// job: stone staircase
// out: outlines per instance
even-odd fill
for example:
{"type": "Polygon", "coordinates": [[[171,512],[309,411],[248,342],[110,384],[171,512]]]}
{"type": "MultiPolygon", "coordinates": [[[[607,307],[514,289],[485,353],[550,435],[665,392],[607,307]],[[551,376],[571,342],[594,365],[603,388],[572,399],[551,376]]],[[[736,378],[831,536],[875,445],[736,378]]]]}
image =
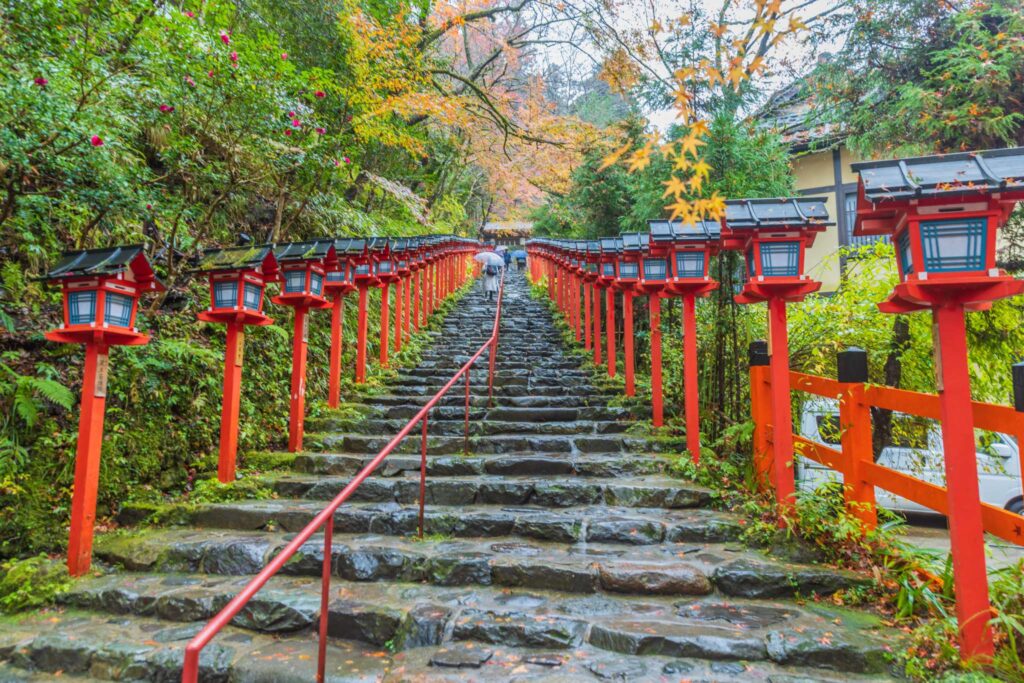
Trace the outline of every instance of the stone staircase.
{"type": "MultiPolygon", "coordinates": [[[[358,681],[810,681],[888,680],[888,652],[894,638],[872,616],[808,599],[865,581],[853,573],[780,562],[736,544],[744,520],[732,513],[711,509],[709,491],[666,475],[666,451],[682,444],[629,436],[631,416],[590,384],[585,372],[566,354],[546,306],[530,298],[526,281],[513,272],[506,288],[493,409],[487,406],[486,355],[472,375],[470,439],[464,456],[463,386],[459,385],[431,415],[425,540],[416,539],[420,439],[411,436],[336,514],[327,680],[358,681]]],[[[57,672],[67,679],[178,681],[184,645],[387,441],[489,336],[494,309],[476,288],[452,310],[419,366],[401,375],[385,394],[365,400],[356,418],[311,420],[307,453],[278,457],[279,467],[262,478],[277,497],[161,510],[129,505],[121,513],[125,529],[98,537],[95,554],[105,574],[76,582],[57,608],[0,622],[0,681],[45,680],[57,672]]],[[[203,652],[202,681],[314,681],[322,540],[314,539],[203,652]]]]}

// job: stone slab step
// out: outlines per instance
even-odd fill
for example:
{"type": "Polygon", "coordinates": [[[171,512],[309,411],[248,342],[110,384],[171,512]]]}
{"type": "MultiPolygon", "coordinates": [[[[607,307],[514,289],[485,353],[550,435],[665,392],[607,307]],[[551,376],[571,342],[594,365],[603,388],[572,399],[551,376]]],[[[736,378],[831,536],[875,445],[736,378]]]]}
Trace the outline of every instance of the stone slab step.
{"type": "MultiPolygon", "coordinates": [[[[426,483],[426,500],[428,505],[476,505],[480,504],[531,505],[546,507],[566,507],[600,504],[624,507],[659,508],[673,509],[703,507],[711,502],[711,491],[676,479],[664,478],[568,479],[563,476],[475,476],[428,479],[426,483]]],[[[351,480],[345,478],[288,474],[266,478],[266,485],[283,498],[306,498],[325,501],[333,499],[351,480]]],[[[418,502],[420,491],[418,471],[401,477],[391,478],[376,477],[365,480],[350,499],[354,502],[393,502],[411,504],[418,502]]]]}
{"type": "MultiPolygon", "coordinates": [[[[551,508],[524,506],[479,505],[470,507],[433,505],[425,510],[425,533],[467,538],[509,536],[564,542],[594,542],[617,543],[632,546],[684,542],[723,542],[738,539],[741,529],[739,517],[730,513],[700,509],[672,510],[602,506],[551,508]]],[[[241,530],[278,529],[295,532],[305,527],[323,508],[323,502],[291,499],[271,499],[177,507],[175,517],[198,527],[241,530]]],[[[333,527],[337,533],[369,533],[404,536],[415,534],[418,526],[419,506],[393,503],[348,503],[336,510],[333,527]]],[[[135,519],[143,518],[149,508],[125,504],[122,514],[135,519]]]]}
{"type": "MultiPolygon", "coordinates": [[[[804,609],[793,603],[761,604],[742,600],[641,598],[610,596],[567,596],[553,592],[429,586],[399,583],[361,584],[333,581],[328,611],[329,636],[397,650],[464,640],[520,648],[566,650],[584,645],[629,655],[658,654],[714,660],[769,661],[872,674],[886,670],[886,646],[874,629],[880,622],[864,616],[816,605],[804,609]]],[[[197,575],[113,575],[80,582],[61,599],[74,608],[187,622],[208,620],[244,587],[245,580],[197,575]]],[[[232,623],[243,630],[278,633],[310,629],[318,619],[320,582],[314,579],[275,576],[232,623]]]]}
{"type": "MultiPolygon", "coordinates": [[[[469,421],[468,430],[470,436],[494,436],[513,435],[522,437],[564,435],[580,436],[624,434],[633,423],[624,421],[599,421],[587,420],[530,422],[515,422],[485,418],[469,421]]],[[[332,424],[316,423],[310,426],[310,434],[316,434],[335,430],[367,436],[397,433],[406,426],[408,419],[377,419],[372,418],[353,421],[347,423],[338,421],[332,424]]],[[[438,419],[432,416],[429,420],[429,433],[435,436],[464,436],[467,428],[464,414],[438,419]]]]}
{"type": "MultiPolygon", "coordinates": [[[[643,595],[704,595],[714,592],[724,596],[768,600],[797,596],[829,595],[841,589],[863,585],[868,580],[863,575],[824,567],[781,562],[740,547],[718,543],[667,543],[655,546],[628,547],[606,543],[561,543],[506,537],[470,540],[429,537],[422,539],[359,534],[337,534],[332,544],[333,574],[348,581],[404,581],[449,586],[493,586],[560,591],[573,594],[604,593],[643,595]]],[[[283,532],[244,532],[217,530],[166,529],[100,535],[94,552],[102,561],[134,571],[197,572],[220,575],[254,575],[294,537],[283,532]]],[[[317,577],[322,570],[323,535],[313,537],[285,567],[286,574],[317,577]]]]}
{"type": "MultiPolygon", "coordinates": [[[[615,477],[662,473],[666,467],[666,461],[657,455],[648,457],[583,455],[565,453],[555,454],[529,454],[451,456],[427,455],[427,478],[434,477],[483,475],[561,475],[587,477],[615,477]]],[[[371,461],[373,456],[341,453],[299,453],[292,461],[291,468],[300,472],[319,474],[353,475],[371,461]]],[[[376,472],[380,476],[389,477],[408,472],[420,472],[421,460],[418,455],[391,454],[385,459],[376,472]]]]}
{"type": "MultiPolygon", "coordinates": [[[[17,669],[58,675],[62,679],[83,676],[106,680],[176,683],[181,679],[184,647],[204,624],[200,623],[181,624],[137,616],[112,618],[108,615],[71,610],[26,615],[9,622],[0,639],[0,660],[17,669]]],[[[265,635],[229,626],[203,650],[200,660],[200,680],[206,683],[248,682],[253,683],[305,683],[316,678],[317,641],[312,633],[265,635]]],[[[382,680],[391,665],[389,653],[362,643],[332,639],[327,646],[327,681],[368,682],[382,680]]]]}
{"type": "MultiPolygon", "coordinates": [[[[468,441],[469,452],[473,454],[556,453],[613,454],[680,453],[685,447],[683,439],[645,439],[616,434],[578,435],[574,434],[536,436],[499,434],[487,436],[471,436],[468,441]]],[[[305,436],[306,450],[326,452],[339,451],[374,455],[386,447],[391,438],[349,433],[312,433],[305,436]]],[[[467,443],[462,436],[432,435],[428,424],[427,449],[430,454],[443,455],[462,454],[467,443]]],[[[420,435],[411,433],[396,449],[396,453],[419,453],[421,446],[420,435]]]]}

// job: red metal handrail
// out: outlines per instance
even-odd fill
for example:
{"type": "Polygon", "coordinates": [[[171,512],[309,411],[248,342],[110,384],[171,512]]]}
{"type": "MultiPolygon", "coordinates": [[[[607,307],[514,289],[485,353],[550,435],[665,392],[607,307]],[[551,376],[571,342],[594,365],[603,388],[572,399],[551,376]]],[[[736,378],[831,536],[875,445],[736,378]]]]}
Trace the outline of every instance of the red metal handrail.
{"type": "Polygon", "coordinates": [[[329,596],[331,573],[333,523],[336,511],[414,428],[416,424],[422,422],[418,536],[423,537],[426,478],[428,413],[464,374],[466,379],[466,412],[464,448],[468,450],[469,422],[469,388],[471,367],[490,348],[488,375],[488,403],[493,401],[493,384],[504,284],[503,273],[498,293],[492,334],[480,348],[369,463],[361,469],[333,500],[276,555],[186,646],[182,679],[182,683],[198,683],[200,652],[246,605],[258,592],[311,537],[315,532],[324,526],[324,554],[322,568],[322,587],[319,629],[317,682],[322,683],[325,674],[329,596]]]}

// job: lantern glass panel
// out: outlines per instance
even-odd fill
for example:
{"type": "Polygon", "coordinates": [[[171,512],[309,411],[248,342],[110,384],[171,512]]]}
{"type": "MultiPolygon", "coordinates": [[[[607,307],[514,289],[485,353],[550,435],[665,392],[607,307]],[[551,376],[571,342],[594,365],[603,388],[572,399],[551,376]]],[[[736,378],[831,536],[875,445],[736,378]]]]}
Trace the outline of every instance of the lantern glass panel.
{"type": "Polygon", "coordinates": [[[896,241],[897,252],[904,275],[910,274],[914,272],[912,256],[910,245],[909,230],[905,229],[899,236],[896,241]]]}
{"type": "Polygon", "coordinates": [[[667,273],[667,261],[664,259],[650,259],[644,259],[644,277],[648,280],[665,280],[667,273]]]}
{"type": "Polygon", "coordinates": [[[920,230],[925,270],[929,272],[951,272],[984,270],[987,244],[987,224],[984,218],[921,221],[920,230]]]}
{"type": "Polygon", "coordinates": [[[257,285],[250,283],[245,283],[244,288],[244,296],[243,305],[245,309],[260,310],[263,288],[257,285]]]}
{"type": "Polygon", "coordinates": [[[638,264],[631,262],[620,262],[619,267],[619,275],[620,279],[637,279],[638,275],[638,264]]]}
{"type": "Polygon", "coordinates": [[[285,293],[301,293],[305,292],[306,272],[303,268],[302,270],[293,270],[285,272],[285,293]]]}
{"type": "Polygon", "coordinates": [[[327,273],[326,278],[328,282],[332,283],[345,281],[345,274],[342,269],[337,271],[332,271],[327,273]]]}
{"type": "Polygon", "coordinates": [[[406,260],[402,260],[398,262],[398,267],[403,270],[408,268],[410,263],[406,260]]]}
{"type": "Polygon", "coordinates": [[[388,274],[392,272],[392,261],[382,261],[378,263],[378,273],[388,274]]]}
{"type": "Polygon", "coordinates": [[[105,303],[104,320],[107,324],[122,327],[128,327],[130,323],[134,298],[127,295],[106,292],[105,303]]]}
{"type": "Polygon", "coordinates": [[[598,264],[594,263],[588,263],[586,267],[586,271],[589,273],[597,273],[598,269],[598,264]]]}
{"type": "Polygon", "coordinates": [[[82,291],[78,292],[70,292],[68,298],[68,307],[69,323],[73,325],[86,324],[94,323],[96,318],[96,304],[97,296],[95,291],[82,291]]]}
{"type": "Polygon", "coordinates": [[[756,276],[755,269],[753,253],[753,247],[752,247],[746,251],[746,258],[745,256],[747,276],[749,278],[753,278],[756,276]]]}
{"type": "Polygon", "coordinates": [[[796,241],[787,241],[783,242],[764,242],[760,244],[762,276],[770,277],[794,277],[799,275],[799,265],[800,243],[796,241]]]}
{"type": "Polygon", "coordinates": [[[355,275],[370,275],[370,264],[360,264],[355,267],[355,275]]]}
{"type": "Polygon", "coordinates": [[[612,263],[603,263],[602,266],[602,275],[605,277],[614,277],[615,273],[615,265],[612,263]]]}
{"type": "Polygon", "coordinates": [[[703,251],[676,252],[676,277],[681,278],[701,278],[704,276],[705,254],[703,251]]]}
{"type": "Polygon", "coordinates": [[[218,282],[214,283],[213,291],[214,297],[214,308],[234,308],[237,304],[237,282],[233,281],[227,281],[225,282],[218,282]]]}
{"type": "Polygon", "coordinates": [[[311,294],[314,296],[320,296],[323,291],[324,278],[323,274],[312,272],[311,275],[311,294]]]}

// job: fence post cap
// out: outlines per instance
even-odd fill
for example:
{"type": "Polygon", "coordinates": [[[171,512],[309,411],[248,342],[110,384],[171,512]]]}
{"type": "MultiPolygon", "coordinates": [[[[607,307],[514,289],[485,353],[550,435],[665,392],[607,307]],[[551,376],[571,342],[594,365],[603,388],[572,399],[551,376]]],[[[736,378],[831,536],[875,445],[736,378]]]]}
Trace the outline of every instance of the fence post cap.
{"type": "Polygon", "coordinates": [[[868,381],[868,363],[867,352],[863,349],[856,347],[851,347],[837,353],[837,359],[838,381],[844,383],[864,383],[868,381]]]}
{"type": "Polygon", "coordinates": [[[748,354],[748,362],[751,367],[760,366],[768,366],[770,363],[768,351],[768,343],[764,340],[756,340],[749,343],[748,354]]]}
{"type": "Polygon", "coordinates": [[[1014,407],[1017,412],[1024,412],[1024,362],[1019,362],[1011,365],[1014,407]]]}

